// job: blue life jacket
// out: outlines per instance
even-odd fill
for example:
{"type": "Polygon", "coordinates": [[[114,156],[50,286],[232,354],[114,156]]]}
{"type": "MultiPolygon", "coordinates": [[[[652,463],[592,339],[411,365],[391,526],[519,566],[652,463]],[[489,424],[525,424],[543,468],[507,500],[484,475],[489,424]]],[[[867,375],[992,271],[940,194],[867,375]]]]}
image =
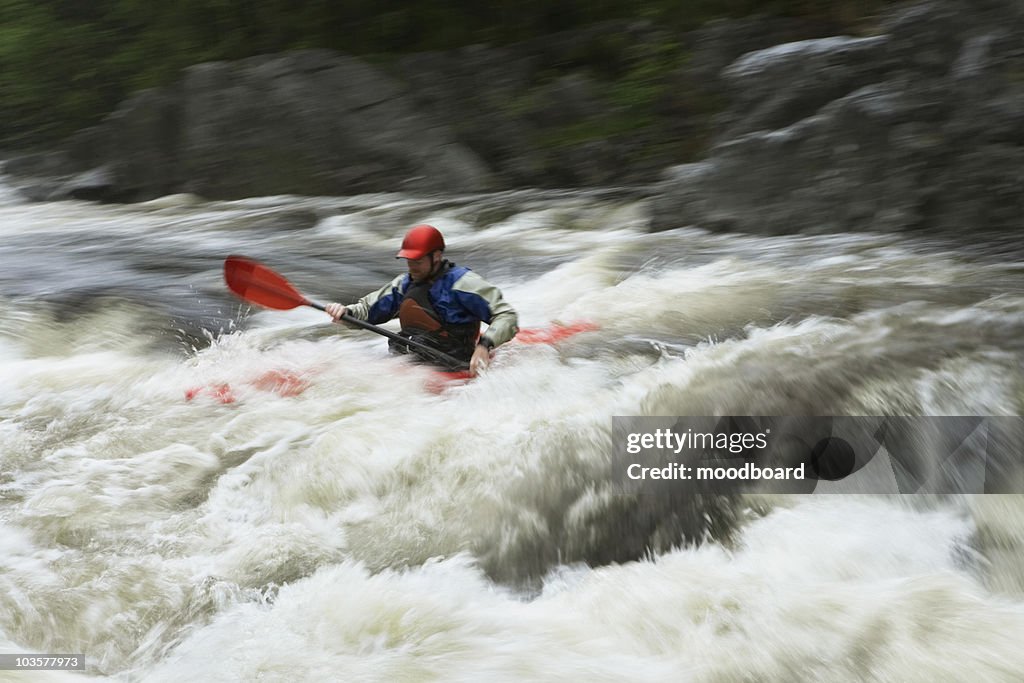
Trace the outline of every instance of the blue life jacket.
{"type": "MultiPolygon", "coordinates": [[[[489,304],[479,294],[458,290],[453,286],[470,270],[445,261],[439,274],[426,283],[415,283],[407,273],[394,288],[370,307],[368,317],[369,322],[377,324],[399,317],[402,327],[399,334],[425,344],[463,361],[468,361],[472,356],[479,334],[480,321],[490,323],[491,313],[489,304]]],[[[393,339],[388,345],[393,353],[413,353],[432,362],[437,361],[393,339]]]]}

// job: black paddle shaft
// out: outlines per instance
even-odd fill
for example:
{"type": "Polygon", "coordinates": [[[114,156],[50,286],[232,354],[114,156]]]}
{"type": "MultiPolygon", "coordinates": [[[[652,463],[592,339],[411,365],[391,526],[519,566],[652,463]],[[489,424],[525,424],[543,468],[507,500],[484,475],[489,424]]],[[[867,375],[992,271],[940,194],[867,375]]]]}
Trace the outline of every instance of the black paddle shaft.
{"type": "MultiPolygon", "coordinates": [[[[466,370],[470,368],[468,364],[440,351],[420,342],[402,336],[357,318],[347,313],[340,317],[343,321],[392,339],[409,347],[417,349],[434,357],[456,370],[466,370]]],[[[326,310],[323,306],[310,302],[309,305],[320,310],[326,310]]]]}

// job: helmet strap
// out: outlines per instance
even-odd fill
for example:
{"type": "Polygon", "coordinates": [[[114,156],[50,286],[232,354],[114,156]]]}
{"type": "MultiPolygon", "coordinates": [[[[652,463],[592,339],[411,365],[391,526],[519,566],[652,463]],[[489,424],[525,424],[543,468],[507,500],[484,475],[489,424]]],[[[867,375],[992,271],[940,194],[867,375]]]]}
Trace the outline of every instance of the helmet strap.
{"type": "Polygon", "coordinates": [[[434,280],[444,269],[448,262],[443,256],[443,252],[431,252],[432,268],[426,280],[434,280]],[[441,253],[441,258],[435,264],[433,261],[433,253],[441,253]]]}

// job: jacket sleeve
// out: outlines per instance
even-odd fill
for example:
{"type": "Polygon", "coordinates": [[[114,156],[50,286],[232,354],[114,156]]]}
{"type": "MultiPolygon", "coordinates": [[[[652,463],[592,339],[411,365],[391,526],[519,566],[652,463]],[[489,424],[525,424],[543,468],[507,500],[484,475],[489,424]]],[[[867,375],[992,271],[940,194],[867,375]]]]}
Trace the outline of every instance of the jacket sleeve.
{"type": "Polygon", "coordinates": [[[516,311],[504,299],[500,290],[486,281],[473,271],[468,271],[452,285],[452,292],[457,302],[489,326],[482,336],[498,346],[512,339],[518,331],[518,317],[516,311]]]}
{"type": "Polygon", "coordinates": [[[375,324],[379,324],[392,319],[397,315],[403,296],[401,292],[403,281],[407,276],[403,274],[398,276],[389,283],[379,289],[364,296],[355,303],[346,306],[348,313],[354,317],[375,324]]]}

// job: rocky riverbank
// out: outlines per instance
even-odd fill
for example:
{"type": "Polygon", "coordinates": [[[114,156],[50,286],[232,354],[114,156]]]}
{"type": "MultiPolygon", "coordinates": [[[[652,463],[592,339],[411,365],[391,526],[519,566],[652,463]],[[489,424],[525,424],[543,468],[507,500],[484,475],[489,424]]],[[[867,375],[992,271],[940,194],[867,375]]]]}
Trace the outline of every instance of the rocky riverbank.
{"type": "Polygon", "coordinates": [[[76,133],[59,152],[25,155],[6,164],[27,195],[38,200],[71,197],[132,202],[179,191],[215,199],[283,193],[337,195],[387,191],[459,193],[531,187],[570,187],[644,184],[656,181],[665,167],[700,156],[710,138],[710,117],[721,109],[723,85],[717,74],[739,55],[783,41],[830,34],[834,26],[797,19],[752,18],[739,21],[717,21],[691,33],[676,34],[646,22],[611,22],[504,47],[477,45],[454,50],[366,60],[326,50],[309,50],[192,66],[172,86],[138,92],[97,126],[76,133]]]}
{"type": "Polygon", "coordinates": [[[885,18],[876,35],[864,38],[834,37],[781,45],[742,56],[722,73],[732,93],[732,105],[720,119],[717,141],[703,161],[670,168],[653,207],[652,225],[655,229],[695,223],[704,227],[765,233],[914,229],[937,231],[1018,230],[1024,213],[1024,5],[1014,0],[950,1],[911,4],[885,18]]]}
{"type": "Polygon", "coordinates": [[[191,66],[173,86],[139,92],[99,125],[74,135],[62,151],[16,157],[5,164],[20,190],[32,199],[80,198],[130,202],[182,191],[217,199],[273,194],[347,195],[367,192],[460,193],[527,187],[651,185],[653,230],[692,224],[710,228],[772,233],[904,229],[1016,229],[1024,206],[1024,10],[1017,0],[935,0],[898,6],[859,36],[833,35],[836,27],[796,20],[758,18],[717,22],[680,36],[643,22],[606,24],[508,47],[479,46],[370,61],[319,49],[191,66]]]}

